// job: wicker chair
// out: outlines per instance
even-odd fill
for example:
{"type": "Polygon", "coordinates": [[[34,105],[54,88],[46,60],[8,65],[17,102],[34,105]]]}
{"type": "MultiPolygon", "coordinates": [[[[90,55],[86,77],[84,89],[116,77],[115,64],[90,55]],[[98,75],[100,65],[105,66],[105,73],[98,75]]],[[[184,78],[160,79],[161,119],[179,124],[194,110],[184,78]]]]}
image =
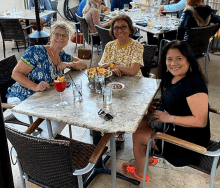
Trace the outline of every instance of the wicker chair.
{"type": "Polygon", "coordinates": [[[157,46],[155,45],[144,45],[144,49],[143,56],[144,65],[145,66],[141,67],[142,75],[145,77],[152,77],[152,74],[150,73],[152,65],[153,59],[155,55],[157,48],[157,46]]]}
{"type": "MultiPolygon", "coordinates": [[[[210,43],[210,38],[214,36],[218,29],[219,25],[220,24],[214,24],[209,26],[203,27],[199,27],[191,28],[187,43],[190,45],[194,54],[197,59],[205,58],[205,74],[207,82],[208,82],[208,74],[207,70],[208,66],[209,49],[210,43]]],[[[160,62],[160,59],[162,48],[164,44],[165,43],[170,42],[170,41],[166,39],[162,39],[160,43],[159,60],[158,62],[160,62]]]]}
{"type": "MultiPolygon", "coordinates": [[[[26,50],[26,40],[28,40],[29,39],[28,34],[25,34],[24,31],[25,30],[31,27],[31,25],[27,27],[23,28],[22,27],[19,21],[19,19],[12,19],[0,18],[0,28],[3,42],[3,46],[4,58],[6,57],[5,50],[5,41],[11,41],[13,40],[16,44],[18,52],[19,52],[18,42],[22,42],[24,43],[24,47],[26,50]]],[[[28,45],[29,47],[29,42],[28,45]]]]}
{"type": "MultiPolygon", "coordinates": [[[[198,160],[189,166],[200,171],[201,171],[211,175],[210,176],[209,188],[213,188],[214,184],[214,179],[216,170],[220,163],[219,159],[220,153],[220,142],[218,142],[210,140],[210,142],[207,148],[205,148],[201,146],[195,144],[166,134],[157,132],[152,135],[150,140],[149,140],[146,153],[146,157],[143,177],[145,177],[146,177],[146,172],[148,164],[149,154],[150,156],[151,146],[152,140],[157,139],[163,140],[166,142],[168,142],[190,150],[198,153],[199,155],[198,160]]],[[[210,108],[210,112],[220,115],[220,111],[218,111],[212,108],[210,108]]],[[[156,154],[158,152],[154,151],[154,156],[160,157],[164,157],[162,155],[156,154]]],[[[144,183],[142,184],[142,188],[144,188],[144,183]]],[[[144,178],[143,178],[143,182],[146,182],[145,181],[144,178]]]]}
{"type": "Polygon", "coordinates": [[[95,25],[96,30],[97,29],[99,37],[100,37],[102,48],[102,53],[104,52],[105,46],[107,43],[114,40],[110,35],[109,33],[109,29],[104,28],[97,25],[95,25]]]}
{"type": "Polygon", "coordinates": [[[59,135],[54,139],[46,139],[32,136],[28,134],[20,132],[5,125],[6,133],[7,137],[13,146],[15,151],[13,152],[16,156],[19,168],[22,185],[23,188],[25,188],[25,180],[27,180],[42,187],[51,187],[81,188],[83,187],[83,183],[82,179],[86,179],[88,172],[92,170],[95,165],[97,161],[107,149],[106,145],[111,135],[110,133],[105,134],[100,141],[97,146],[85,143],[70,139],[66,137],[59,135]],[[77,183],[76,176],[78,177],[78,187],[77,183]]]}
{"type": "Polygon", "coordinates": [[[91,55],[90,64],[89,68],[90,68],[92,64],[93,52],[93,47],[95,46],[98,50],[99,53],[100,42],[99,44],[100,41],[95,41],[98,43],[94,43],[94,41],[93,43],[94,37],[98,37],[97,33],[90,33],[89,29],[88,28],[87,22],[86,22],[85,18],[83,18],[79,16],[76,13],[76,17],[78,18],[80,25],[80,27],[82,31],[84,39],[84,48],[85,46],[85,42],[89,45],[91,45],[91,55]]]}
{"type": "MultiPolygon", "coordinates": [[[[14,54],[11,56],[6,58],[0,61],[0,91],[2,104],[2,108],[5,110],[6,109],[10,109],[14,107],[15,106],[7,104],[7,98],[5,97],[7,93],[7,88],[11,86],[15,82],[11,77],[12,72],[17,63],[17,60],[14,54]]],[[[20,121],[11,113],[11,114],[4,118],[5,123],[9,123],[21,125],[25,126],[30,127],[30,124],[25,123],[20,121]]],[[[37,128],[36,134],[40,133],[42,130],[41,128],[37,128]]],[[[33,123],[32,121],[31,123],[33,123]]]]}

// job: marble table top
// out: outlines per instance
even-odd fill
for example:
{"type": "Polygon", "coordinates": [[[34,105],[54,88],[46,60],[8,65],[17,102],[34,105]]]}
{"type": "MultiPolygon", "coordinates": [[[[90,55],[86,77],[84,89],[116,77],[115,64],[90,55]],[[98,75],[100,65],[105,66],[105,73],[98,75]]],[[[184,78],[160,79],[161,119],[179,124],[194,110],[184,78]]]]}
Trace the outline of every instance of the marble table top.
{"type": "MultiPolygon", "coordinates": [[[[132,12],[134,11],[129,12],[125,12],[121,11],[122,14],[126,14],[127,15],[132,19],[134,27],[140,29],[141,31],[148,32],[154,34],[162,34],[171,31],[177,30],[179,21],[179,19],[173,19],[171,18],[170,24],[167,25],[166,20],[165,21],[166,17],[165,15],[162,15],[157,19],[151,17],[151,13],[144,13],[139,11],[137,12],[132,12]],[[145,22],[146,23],[148,22],[150,18],[151,18],[153,23],[153,27],[151,28],[147,26],[146,27],[135,24],[137,23],[141,23],[145,22]],[[164,30],[160,28],[167,28],[168,26],[169,30],[164,30]]],[[[114,11],[112,12],[109,13],[111,14],[102,14],[105,16],[110,19],[114,18],[116,16],[114,11]]]]}
{"type": "MultiPolygon", "coordinates": [[[[83,102],[74,102],[73,99],[72,87],[66,88],[62,94],[64,100],[68,102],[68,106],[61,108],[54,108],[53,105],[60,102],[59,92],[56,91],[53,87],[43,92],[37,92],[21,103],[12,109],[15,112],[50,120],[54,120],[59,122],[63,122],[77,126],[84,127],[98,131],[113,133],[120,132],[135,132],[140,122],[147,111],[150,103],[154,97],[158,88],[159,82],[158,80],[149,78],[133,76],[112,77],[110,78],[112,82],[118,82],[123,83],[125,87],[121,90],[117,91],[113,91],[112,98],[112,104],[108,105],[102,103],[102,94],[97,94],[94,90],[90,90],[88,86],[88,78],[81,71],[70,71],[70,73],[74,79],[82,79],[82,88],[83,102]],[[97,115],[100,109],[102,109],[113,116],[113,120],[105,121],[102,116],[97,115]]],[[[65,77],[69,80],[68,76],[65,77]]]]}
{"type": "MultiPolygon", "coordinates": [[[[25,19],[29,20],[32,19],[36,19],[36,16],[34,11],[33,10],[29,10],[25,9],[27,10],[16,12],[10,12],[9,14],[3,13],[5,14],[0,15],[0,18],[4,18],[19,19],[25,19]]],[[[41,13],[39,13],[39,17],[42,17],[48,15],[52,13],[53,13],[57,12],[53,10],[45,10],[41,13]]]]}

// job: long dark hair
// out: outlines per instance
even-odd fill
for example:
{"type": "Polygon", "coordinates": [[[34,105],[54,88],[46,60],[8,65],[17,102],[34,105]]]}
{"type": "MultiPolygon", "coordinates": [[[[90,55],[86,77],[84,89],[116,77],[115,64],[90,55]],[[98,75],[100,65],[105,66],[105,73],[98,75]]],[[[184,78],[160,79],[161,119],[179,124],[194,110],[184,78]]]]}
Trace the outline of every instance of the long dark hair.
{"type": "Polygon", "coordinates": [[[201,70],[201,68],[198,62],[193,53],[191,48],[188,44],[188,43],[184,41],[174,40],[169,43],[168,43],[163,47],[161,55],[161,59],[158,69],[158,73],[157,75],[158,79],[161,79],[161,86],[160,84],[162,94],[168,84],[168,82],[169,84],[174,76],[168,71],[167,73],[166,58],[168,50],[173,49],[178,49],[187,60],[189,63],[189,68],[185,76],[186,77],[193,76],[191,75],[196,75],[200,77],[203,81],[205,86],[207,87],[205,78],[201,70]]]}

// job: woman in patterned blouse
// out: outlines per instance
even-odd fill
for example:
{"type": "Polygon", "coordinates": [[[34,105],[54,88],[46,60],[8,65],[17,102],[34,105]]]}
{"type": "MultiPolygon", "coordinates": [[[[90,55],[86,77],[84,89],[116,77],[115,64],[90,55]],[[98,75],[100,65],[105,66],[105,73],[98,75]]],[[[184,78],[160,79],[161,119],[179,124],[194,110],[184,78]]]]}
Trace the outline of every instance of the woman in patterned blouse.
{"type": "MultiPolygon", "coordinates": [[[[89,31],[92,33],[97,33],[95,26],[96,25],[103,27],[108,27],[110,23],[110,20],[109,22],[105,22],[101,23],[100,21],[101,5],[101,0],[87,0],[87,2],[83,10],[83,17],[85,18],[88,25],[89,31]]],[[[93,44],[98,44],[100,41],[99,36],[95,36],[94,38],[93,36],[93,44]]]]}
{"type": "Polygon", "coordinates": [[[56,22],[51,29],[50,41],[50,45],[44,45],[46,46],[40,45],[32,46],[28,47],[22,56],[20,60],[15,68],[12,73],[12,78],[17,82],[11,86],[8,90],[8,97],[18,97],[22,101],[24,100],[35,92],[39,91],[43,91],[49,87],[49,83],[52,83],[55,77],[57,77],[59,72],[64,70],[66,68],[83,69],[87,68],[86,64],[79,59],[70,55],[62,49],[67,45],[71,31],[70,27],[64,22],[56,22]]]}
{"type": "MultiPolygon", "coordinates": [[[[18,104],[19,102],[24,100],[36,92],[41,92],[45,90],[50,87],[49,83],[53,83],[53,80],[58,76],[60,72],[64,73],[63,72],[65,68],[80,69],[86,69],[87,65],[79,59],[68,54],[62,49],[67,45],[71,31],[70,27],[64,22],[57,22],[51,27],[50,44],[45,46],[41,45],[32,46],[28,47],[17,64],[12,73],[12,78],[17,82],[8,88],[8,93],[7,95],[9,104],[18,104]]],[[[53,133],[60,133],[66,124],[52,121],[53,133]]],[[[46,122],[44,121],[40,126],[43,130],[40,136],[47,137],[47,131],[45,131],[46,127],[46,122]]],[[[14,114],[17,118],[24,122],[26,118],[14,112],[14,114]]]]}
{"type": "Polygon", "coordinates": [[[106,44],[104,52],[100,62],[99,61],[99,66],[104,68],[108,68],[108,67],[112,68],[112,71],[118,76],[125,75],[138,76],[142,76],[140,68],[141,67],[143,66],[143,46],[137,41],[132,39],[131,36],[133,36],[135,32],[135,30],[132,24],[132,21],[129,16],[125,15],[119,15],[112,20],[110,28],[110,33],[112,37],[117,39],[106,44]],[[111,65],[113,62],[114,66],[111,65]]]}

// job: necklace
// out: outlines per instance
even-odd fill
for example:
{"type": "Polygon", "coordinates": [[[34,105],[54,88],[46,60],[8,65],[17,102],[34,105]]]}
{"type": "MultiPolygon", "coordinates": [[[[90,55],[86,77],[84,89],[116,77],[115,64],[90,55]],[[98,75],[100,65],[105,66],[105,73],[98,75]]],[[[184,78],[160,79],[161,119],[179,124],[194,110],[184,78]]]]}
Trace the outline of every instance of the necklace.
{"type": "MultiPolygon", "coordinates": [[[[58,63],[56,64],[57,66],[60,62],[60,59],[56,58],[56,59],[58,63]]],[[[51,53],[54,58],[55,58],[55,56],[51,48],[51,53]]]]}

